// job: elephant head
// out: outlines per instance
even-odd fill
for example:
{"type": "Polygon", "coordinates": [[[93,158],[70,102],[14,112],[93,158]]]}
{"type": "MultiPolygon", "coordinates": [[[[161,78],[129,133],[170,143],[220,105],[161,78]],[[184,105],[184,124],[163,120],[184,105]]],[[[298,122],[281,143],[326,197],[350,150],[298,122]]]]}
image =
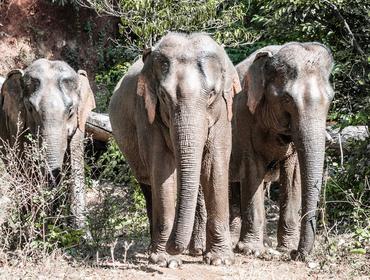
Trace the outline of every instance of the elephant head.
{"type": "Polygon", "coordinates": [[[2,109],[7,129],[8,138],[11,142],[19,129],[21,132],[27,129],[28,132],[36,136],[41,136],[42,141],[46,148],[46,157],[48,172],[55,179],[62,167],[64,158],[68,145],[78,129],[84,133],[85,122],[89,113],[95,106],[94,97],[89,84],[85,71],[81,70],[76,73],[67,63],[60,61],[51,61],[44,59],[40,59],[33,62],[29,67],[24,70],[14,70],[8,73],[1,90],[2,109]]]}
{"type": "Polygon", "coordinates": [[[194,34],[188,35],[176,33],[169,33],[152,49],[147,50],[143,56],[144,65],[137,83],[137,94],[143,96],[149,123],[158,123],[168,129],[170,141],[170,148],[174,153],[177,170],[178,193],[177,214],[168,251],[177,255],[187,248],[190,240],[194,219],[200,176],[203,152],[208,134],[209,128],[219,121],[224,121],[221,116],[227,114],[225,122],[229,125],[232,115],[232,100],[235,93],[240,91],[240,84],[236,71],[223,48],[209,37],[203,34],[194,34]]]}
{"type": "Polygon", "coordinates": [[[297,150],[301,172],[302,192],[302,210],[301,231],[298,252],[302,257],[310,252],[313,248],[316,225],[316,209],[322,183],[323,168],[325,147],[325,133],[327,112],[334,95],[329,79],[333,64],[333,59],[329,50],[324,46],[318,43],[289,43],[282,46],[268,47],[256,52],[252,59],[253,61],[243,81],[245,90],[248,96],[247,105],[251,113],[257,116],[256,120],[263,127],[277,134],[283,143],[293,142],[297,150]]]}

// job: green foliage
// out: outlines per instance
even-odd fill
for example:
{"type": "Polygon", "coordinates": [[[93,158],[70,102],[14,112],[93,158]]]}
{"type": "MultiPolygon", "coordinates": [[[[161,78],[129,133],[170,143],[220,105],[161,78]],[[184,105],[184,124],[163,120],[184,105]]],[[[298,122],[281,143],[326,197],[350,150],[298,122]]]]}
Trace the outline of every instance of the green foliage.
{"type": "Polygon", "coordinates": [[[327,210],[332,223],[336,221],[342,221],[345,230],[349,228],[358,233],[363,229],[369,231],[370,227],[370,184],[369,180],[370,176],[370,138],[366,140],[352,143],[349,149],[351,153],[345,156],[343,166],[339,165],[340,160],[338,156],[327,156],[327,163],[330,176],[326,188],[326,194],[328,206],[327,210]]]}
{"type": "Polygon", "coordinates": [[[123,235],[129,240],[134,240],[146,238],[148,235],[148,223],[145,210],[145,201],[140,191],[136,185],[123,187],[117,186],[110,186],[102,184],[97,190],[98,192],[99,201],[91,207],[88,215],[89,225],[94,243],[99,247],[109,244],[115,240],[119,236],[123,235]]]}
{"type": "Polygon", "coordinates": [[[128,70],[131,65],[128,61],[115,65],[111,68],[107,70],[102,71],[96,75],[95,80],[99,88],[99,89],[96,93],[96,106],[98,112],[106,112],[108,108],[110,99],[113,93],[115,87],[118,82],[128,70]]]}
{"type": "Polygon", "coordinates": [[[332,78],[336,95],[331,109],[330,120],[339,121],[343,126],[351,124],[366,124],[368,115],[364,113],[370,101],[368,95],[370,88],[370,69],[369,56],[370,24],[369,15],[370,5],[369,1],[354,0],[334,0],[330,1],[322,0],[295,0],[289,1],[276,0],[252,1],[247,17],[246,25],[251,25],[251,29],[261,30],[261,38],[258,43],[269,44],[282,44],[289,41],[317,41],[325,44],[332,50],[335,62],[332,78]],[[348,26],[354,35],[354,39],[347,27],[348,26]]]}
{"type": "Polygon", "coordinates": [[[123,184],[136,185],[137,183],[134,177],[131,172],[129,166],[121,152],[115,140],[111,139],[108,144],[107,151],[101,156],[99,158],[97,162],[97,166],[101,171],[100,179],[105,180],[112,182],[116,184],[123,184]]]}
{"type": "MultiPolygon", "coordinates": [[[[238,1],[210,0],[211,1],[179,0],[163,0],[159,1],[147,0],[125,0],[119,2],[119,12],[121,19],[120,32],[124,39],[126,47],[136,49],[137,54],[141,53],[141,49],[145,46],[153,45],[157,41],[170,30],[186,32],[202,31],[212,34],[215,39],[225,44],[232,45],[250,41],[254,37],[243,24],[243,17],[246,11],[246,6],[238,1]]],[[[92,1],[98,11],[105,11],[107,8],[102,1],[92,1]]]]}

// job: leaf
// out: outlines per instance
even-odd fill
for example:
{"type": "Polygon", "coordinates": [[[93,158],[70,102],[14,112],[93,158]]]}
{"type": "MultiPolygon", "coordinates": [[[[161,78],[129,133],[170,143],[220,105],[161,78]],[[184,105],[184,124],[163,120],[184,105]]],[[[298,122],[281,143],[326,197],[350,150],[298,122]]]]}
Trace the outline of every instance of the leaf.
{"type": "Polygon", "coordinates": [[[354,248],[353,250],[352,248],[350,252],[353,254],[359,254],[363,255],[366,254],[366,249],[362,248],[354,248]]]}

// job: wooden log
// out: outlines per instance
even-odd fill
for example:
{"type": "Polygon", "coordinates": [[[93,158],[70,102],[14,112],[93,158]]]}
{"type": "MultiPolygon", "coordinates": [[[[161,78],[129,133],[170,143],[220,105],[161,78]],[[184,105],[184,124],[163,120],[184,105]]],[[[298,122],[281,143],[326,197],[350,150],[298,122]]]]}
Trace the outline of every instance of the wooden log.
{"type": "Polygon", "coordinates": [[[90,134],[94,140],[97,140],[103,142],[108,142],[109,138],[112,137],[112,130],[108,114],[103,114],[99,113],[91,112],[87,120],[86,125],[86,130],[87,134],[90,134]]]}
{"type": "MultiPolygon", "coordinates": [[[[348,126],[341,130],[337,128],[334,129],[332,126],[328,126],[326,132],[326,144],[327,148],[328,148],[340,151],[340,145],[345,152],[348,148],[350,141],[356,141],[363,140],[369,136],[369,130],[367,126],[348,126]]],[[[103,142],[108,142],[109,138],[112,137],[112,130],[108,114],[103,114],[91,112],[87,120],[86,127],[86,133],[91,134],[93,139],[103,142]]]]}
{"type": "Polygon", "coordinates": [[[370,136],[369,130],[367,126],[350,126],[346,127],[341,130],[339,128],[335,128],[335,129],[328,125],[327,130],[326,144],[327,148],[336,150],[340,151],[341,147],[344,152],[349,152],[350,147],[349,144],[354,141],[362,141],[370,136]]]}

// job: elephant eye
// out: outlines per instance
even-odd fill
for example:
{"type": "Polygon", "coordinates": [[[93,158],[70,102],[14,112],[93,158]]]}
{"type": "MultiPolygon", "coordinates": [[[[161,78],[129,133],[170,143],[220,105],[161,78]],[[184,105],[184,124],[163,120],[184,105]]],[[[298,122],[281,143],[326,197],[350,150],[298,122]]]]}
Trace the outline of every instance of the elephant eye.
{"type": "Polygon", "coordinates": [[[70,78],[63,78],[61,82],[64,87],[70,90],[72,90],[76,88],[76,84],[74,80],[70,78]]]}
{"type": "Polygon", "coordinates": [[[161,69],[162,73],[167,73],[169,71],[169,67],[170,67],[168,62],[161,62],[161,69]]]}
{"type": "Polygon", "coordinates": [[[28,94],[31,94],[39,89],[40,87],[41,82],[40,81],[38,78],[30,77],[29,76],[24,78],[24,82],[25,88],[28,94]]]}
{"type": "Polygon", "coordinates": [[[282,98],[282,102],[285,103],[290,103],[292,100],[292,98],[288,92],[284,91],[281,97],[282,98]]]}
{"type": "Polygon", "coordinates": [[[74,116],[75,110],[75,109],[73,105],[69,105],[67,110],[68,114],[68,119],[70,119],[74,116]]]}

